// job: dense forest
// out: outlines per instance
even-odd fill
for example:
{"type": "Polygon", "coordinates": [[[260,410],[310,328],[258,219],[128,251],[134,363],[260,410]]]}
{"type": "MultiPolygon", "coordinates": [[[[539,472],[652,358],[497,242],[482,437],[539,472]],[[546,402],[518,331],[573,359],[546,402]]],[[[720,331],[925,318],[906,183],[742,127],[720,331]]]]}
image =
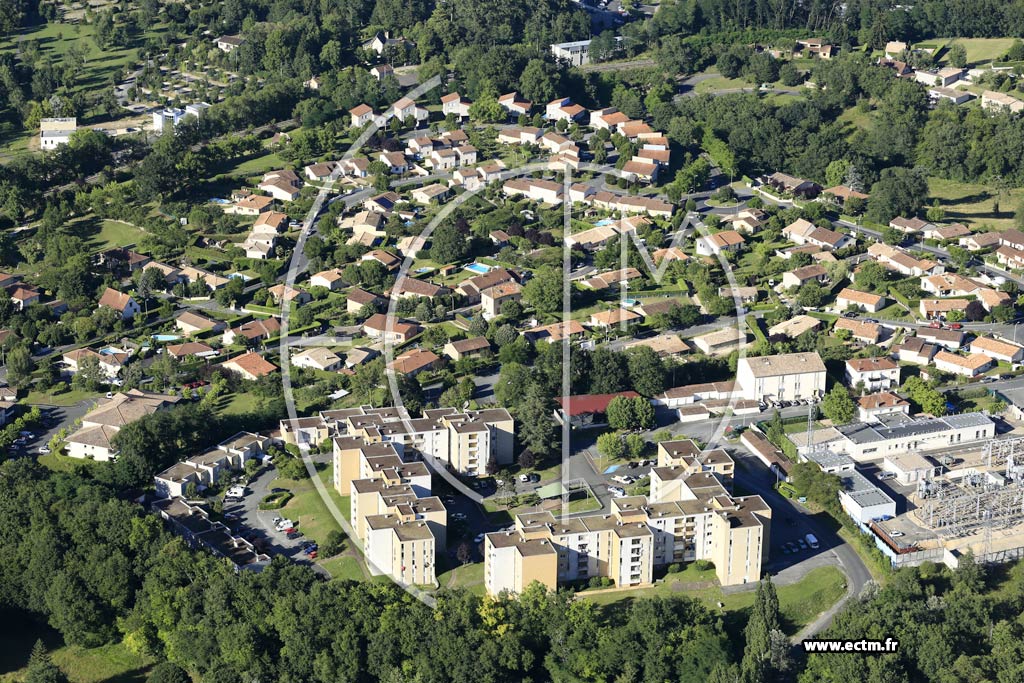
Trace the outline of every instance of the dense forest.
{"type": "Polygon", "coordinates": [[[0,464],[0,607],[44,620],[69,643],[91,646],[122,640],[132,651],[172,662],[207,681],[405,681],[567,682],[668,681],[714,683],[785,681],[851,683],[1019,681],[1022,673],[1024,571],[1020,565],[991,578],[968,557],[956,573],[931,564],[897,572],[884,588],[873,588],[839,615],[827,638],[899,638],[899,653],[878,656],[812,655],[807,662],[794,658],[779,630],[778,600],[770,583],[762,584],[740,639],[728,635],[720,618],[688,597],[637,599],[623,607],[603,609],[565,593],[551,594],[533,587],[517,600],[480,598],[460,590],[442,592],[433,611],[390,583],[323,581],[307,568],[278,560],[262,573],[237,573],[206,553],[190,551],[139,506],[113,496],[110,488],[81,474],[53,473],[24,459],[0,464]]]}

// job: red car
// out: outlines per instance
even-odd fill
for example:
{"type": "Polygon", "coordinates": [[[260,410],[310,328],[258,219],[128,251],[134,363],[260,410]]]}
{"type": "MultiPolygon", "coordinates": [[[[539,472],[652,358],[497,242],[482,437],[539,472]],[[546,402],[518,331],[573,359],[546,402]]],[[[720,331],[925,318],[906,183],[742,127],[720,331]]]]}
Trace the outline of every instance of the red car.
{"type": "Polygon", "coordinates": [[[941,322],[937,321],[932,321],[929,325],[930,328],[937,329],[942,329],[943,326],[941,322]]]}
{"type": "Polygon", "coordinates": [[[964,326],[960,323],[951,323],[948,327],[952,330],[961,330],[964,326]]]}

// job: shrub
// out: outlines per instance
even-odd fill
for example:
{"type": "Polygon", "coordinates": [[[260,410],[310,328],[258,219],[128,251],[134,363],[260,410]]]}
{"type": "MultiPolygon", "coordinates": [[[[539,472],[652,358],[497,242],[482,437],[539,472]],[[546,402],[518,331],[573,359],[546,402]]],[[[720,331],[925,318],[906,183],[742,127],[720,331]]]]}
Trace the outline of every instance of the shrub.
{"type": "Polygon", "coordinates": [[[706,571],[714,568],[714,564],[710,561],[702,559],[694,561],[694,567],[699,571],[706,571]]]}
{"type": "Polygon", "coordinates": [[[290,491],[280,491],[269,495],[257,505],[260,510],[274,510],[282,508],[292,499],[293,495],[290,491]]]}
{"type": "Polygon", "coordinates": [[[667,573],[672,574],[679,573],[682,569],[681,565],[677,563],[672,563],[667,568],[667,573]]]}
{"type": "Polygon", "coordinates": [[[327,535],[323,543],[319,545],[320,554],[324,557],[331,557],[338,554],[344,549],[345,537],[343,533],[337,530],[331,530],[327,535]]]}

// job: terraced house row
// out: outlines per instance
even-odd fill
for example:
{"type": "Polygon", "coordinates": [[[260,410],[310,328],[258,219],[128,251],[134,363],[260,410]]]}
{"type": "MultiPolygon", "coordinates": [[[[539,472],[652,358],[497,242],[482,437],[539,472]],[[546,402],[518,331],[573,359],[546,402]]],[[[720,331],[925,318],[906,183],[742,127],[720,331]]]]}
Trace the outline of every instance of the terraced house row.
{"type": "Polygon", "coordinates": [[[561,584],[586,581],[594,577],[608,577],[618,586],[635,586],[653,583],[654,568],[704,559],[713,562],[721,585],[735,585],[759,580],[770,537],[771,509],[760,496],[733,496],[731,492],[735,461],[722,449],[701,451],[692,440],[659,443],[658,466],[652,469],[650,495],[613,499],[611,513],[560,519],[547,511],[517,515],[514,530],[486,534],[485,543],[485,583],[488,594],[520,593],[535,580],[552,589],[561,584]]]}

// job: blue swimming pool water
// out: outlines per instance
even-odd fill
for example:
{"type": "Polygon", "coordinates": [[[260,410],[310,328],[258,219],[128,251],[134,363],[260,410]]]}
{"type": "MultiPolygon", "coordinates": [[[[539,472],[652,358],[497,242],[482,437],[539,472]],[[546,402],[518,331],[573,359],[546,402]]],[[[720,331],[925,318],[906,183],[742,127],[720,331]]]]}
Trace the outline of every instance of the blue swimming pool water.
{"type": "Polygon", "coordinates": [[[464,269],[478,274],[484,274],[488,273],[491,268],[484,264],[477,263],[473,263],[464,267],[464,269]]]}
{"type": "Polygon", "coordinates": [[[170,341],[174,341],[180,339],[180,336],[176,335],[166,334],[156,334],[151,336],[154,340],[163,342],[170,341]]]}
{"type": "Polygon", "coordinates": [[[99,353],[103,355],[112,355],[117,353],[121,353],[123,352],[119,349],[108,347],[105,348],[101,349],[100,348],[99,353]]]}
{"type": "Polygon", "coordinates": [[[230,200],[221,198],[212,198],[209,200],[213,203],[220,205],[227,205],[232,203],[230,200]]]}
{"type": "Polygon", "coordinates": [[[421,274],[431,272],[435,269],[431,267],[420,267],[422,268],[418,268],[415,272],[417,274],[421,274]]]}
{"type": "Polygon", "coordinates": [[[601,227],[615,223],[614,219],[606,218],[602,219],[594,224],[597,227],[601,227]]]}
{"type": "Polygon", "coordinates": [[[638,300],[632,299],[624,299],[622,302],[623,305],[628,306],[635,306],[639,303],[638,300]]]}

